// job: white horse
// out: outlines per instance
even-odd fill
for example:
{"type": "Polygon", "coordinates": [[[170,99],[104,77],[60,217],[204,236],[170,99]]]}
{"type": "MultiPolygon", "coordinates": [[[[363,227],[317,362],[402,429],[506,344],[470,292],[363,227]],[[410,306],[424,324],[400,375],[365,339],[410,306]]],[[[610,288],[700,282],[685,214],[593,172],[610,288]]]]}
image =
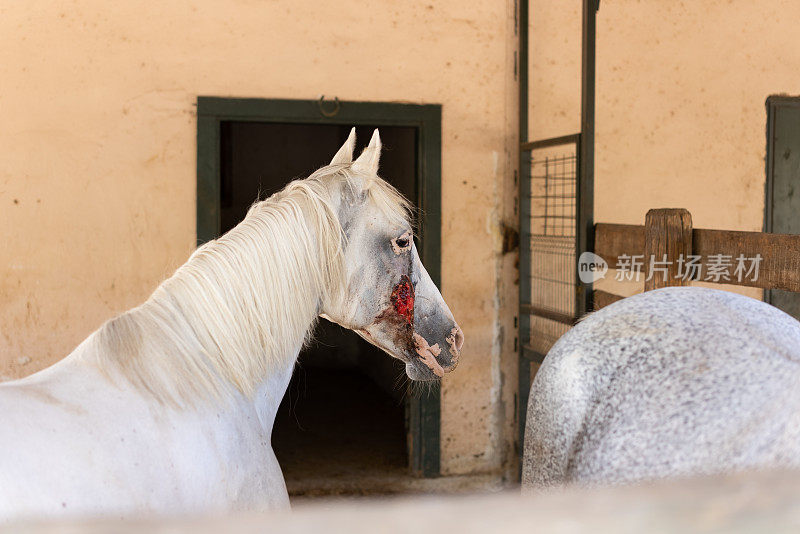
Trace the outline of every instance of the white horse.
{"type": "Polygon", "coordinates": [[[538,372],[531,389],[524,445],[523,485],[529,489],[569,483],[596,485],[634,482],[651,479],[717,474],[744,470],[800,468],[800,322],[764,302],[727,292],[700,288],[667,288],[630,297],[588,316],[554,345],[538,372]]]}
{"type": "Polygon", "coordinates": [[[377,129],[367,149],[353,162],[354,131],[329,165],[251,208],[244,221],[221,238],[203,245],[143,304],[105,323],[59,363],[24,379],[0,385],[0,519],[90,516],[130,517],[140,514],[187,514],[275,508],[289,505],[284,480],[270,443],[274,418],[291,376],[297,355],[319,315],[355,331],[404,363],[410,379],[435,380],[455,367],[464,338],[445,302],[419,260],[408,220],[408,202],[377,175],[381,146],[377,129]]]}

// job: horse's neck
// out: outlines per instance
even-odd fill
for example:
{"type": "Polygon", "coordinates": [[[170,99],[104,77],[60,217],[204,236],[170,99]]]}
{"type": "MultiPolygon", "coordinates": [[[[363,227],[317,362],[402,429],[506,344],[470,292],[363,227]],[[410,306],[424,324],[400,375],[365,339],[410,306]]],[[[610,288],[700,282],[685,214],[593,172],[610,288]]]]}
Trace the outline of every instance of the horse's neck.
{"type": "Polygon", "coordinates": [[[285,359],[289,363],[276,370],[258,385],[253,401],[255,410],[258,416],[259,421],[264,429],[271,434],[277,412],[279,407],[288,387],[297,357],[296,353],[293,357],[285,359]]]}
{"type": "MultiPolygon", "coordinates": [[[[297,229],[299,245],[290,243],[267,250],[246,246],[252,239],[245,228],[238,227],[224,238],[201,249],[170,279],[160,286],[145,304],[107,323],[98,333],[98,357],[101,367],[113,367],[146,393],[154,394],[158,400],[184,405],[193,405],[197,397],[216,398],[228,396],[250,398],[259,403],[266,419],[273,417],[287,384],[299,350],[318,313],[320,294],[318,271],[327,259],[314,256],[315,228],[297,229]]],[[[267,227],[259,230],[273,237],[277,230],[267,227]]]]}

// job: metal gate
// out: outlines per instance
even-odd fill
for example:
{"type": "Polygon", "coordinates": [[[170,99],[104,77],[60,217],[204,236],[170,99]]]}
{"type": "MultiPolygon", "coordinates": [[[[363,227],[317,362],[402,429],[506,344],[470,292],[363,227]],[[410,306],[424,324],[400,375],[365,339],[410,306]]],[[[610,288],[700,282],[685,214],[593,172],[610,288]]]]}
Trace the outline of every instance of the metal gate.
{"type": "Polygon", "coordinates": [[[553,344],[568,330],[585,311],[584,291],[577,275],[577,260],[580,253],[582,224],[579,206],[580,134],[527,143],[522,146],[524,167],[520,195],[521,216],[520,247],[520,337],[519,398],[520,444],[524,435],[525,413],[531,382],[536,370],[553,344]]]}
{"type": "Polygon", "coordinates": [[[595,100],[595,28],[599,0],[582,0],[581,95],[581,133],[528,143],[529,126],[528,122],[529,106],[528,82],[529,64],[529,0],[523,0],[519,5],[519,59],[518,63],[519,87],[520,166],[519,173],[520,258],[519,360],[519,381],[517,409],[519,454],[523,450],[527,405],[532,378],[550,348],[592,305],[592,284],[581,283],[578,277],[578,260],[582,251],[593,251],[593,191],[595,100]]]}

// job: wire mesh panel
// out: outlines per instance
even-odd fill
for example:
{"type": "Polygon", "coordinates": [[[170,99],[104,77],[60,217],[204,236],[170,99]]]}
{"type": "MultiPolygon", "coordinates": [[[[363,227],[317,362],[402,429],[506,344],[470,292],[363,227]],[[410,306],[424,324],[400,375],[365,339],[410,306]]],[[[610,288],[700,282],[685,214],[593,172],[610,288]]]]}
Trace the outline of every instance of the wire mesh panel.
{"type": "Polygon", "coordinates": [[[531,382],[545,356],[560,337],[568,331],[584,308],[585,288],[578,282],[576,253],[588,227],[586,209],[581,207],[585,200],[580,175],[581,134],[521,144],[519,193],[520,203],[520,301],[519,332],[520,346],[518,407],[519,443],[523,442],[526,412],[531,382]]]}
{"type": "Polygon", "coordinates": [[[530,302],[533,307],[566,315],[570,317],[574,316],[575,300],[574,282],[575,278],[575,213],[576,153],[553,156],[545,154],[540,157],[534,151],[531,163],[531,231],[529,242],[531,253],[531,291],[530,302]]]}
{"type": "Polygon", "coordinates": [[[527,278],[522,298],[522,313],[526,315],[527,335],[523,336],[523,352],[529,360],[541,361],[555,342],[574,324],[576,313],[576,290],[577,204],[579,135],[530,143],[528,204],[522,208],[527,216],[527,228],[523,228],[523,246],[527,245],[528,251],[521,275],[527,278]]]}

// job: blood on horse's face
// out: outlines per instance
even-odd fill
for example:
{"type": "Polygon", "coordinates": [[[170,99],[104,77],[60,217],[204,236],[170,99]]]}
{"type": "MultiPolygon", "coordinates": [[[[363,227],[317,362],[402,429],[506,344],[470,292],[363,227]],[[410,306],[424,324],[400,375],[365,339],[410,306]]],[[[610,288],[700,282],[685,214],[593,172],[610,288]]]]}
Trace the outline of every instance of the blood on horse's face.
{"type": "Polygon", "coordinates": [[[355,331],[367,340],[406,363],[406,371],[409,377],[416,380],[436,380],[456,367],[464,338],[450,311],[420,260],[410,232],[405,230],[396,238],[374,236],[370,239],[359,240],[361,245],[368,244],[359,255],[361,259],[356,265],[350,287],[359,288],[360,294],[352,296],[357,303],[353,312],[355,331]],[[398,241],[402,244],[407,239],[408,245],[401,247],[396,246],[398,241]]]}
{"type": "Polygon", "coordinates": [[[407,324],[413,325],[415,297],[414,294],[414,288],[408,276],[402,275],[400,282],[393,287],[390,299],[396,313],[405,319],[407,324]]]}
{"type": "MultiPolygon", "coordinates": [[[[372,319],[356,331],[366,339],[406,363],[406,371],[409,377],[416,380],[436,380],[456,367],[464,338],[450,311],[420,260],[409,231],[404,233],[409,244],[398,251],[396,246],[388,250],[380,250],[380,244],[372,249],[371,259],[383,268],[376,269],[376,291],[367,291],[368,298],[377,304],[371,313],[372,319]]],[[[368,302],[363,304],[365,309],[371,308],[368,302]]]]}
{"type": "MultiPolygon", "coordinates": [[[[324,310],[324,316],[354,331],[392,356],[405,362],[407,375],[414,380],[437,380],[457,366],[464,337],[440,292],[421,263],[408,220],[396,215],[403,212],[402,208],[387,209],[387,200],[400,196],[376,175],[381,142],[376,131],[368,148],[347,170],[355,177],[343,187],[352,188],[352,181],[365,185],[361,191],[342,191],[343,203],[339,210],[341,222],[346,238],[344,248],[346,279],[345,301],[335,310],[324,310]]],[[[346,164],[349,140],[331,163],[346,164]]]]}

